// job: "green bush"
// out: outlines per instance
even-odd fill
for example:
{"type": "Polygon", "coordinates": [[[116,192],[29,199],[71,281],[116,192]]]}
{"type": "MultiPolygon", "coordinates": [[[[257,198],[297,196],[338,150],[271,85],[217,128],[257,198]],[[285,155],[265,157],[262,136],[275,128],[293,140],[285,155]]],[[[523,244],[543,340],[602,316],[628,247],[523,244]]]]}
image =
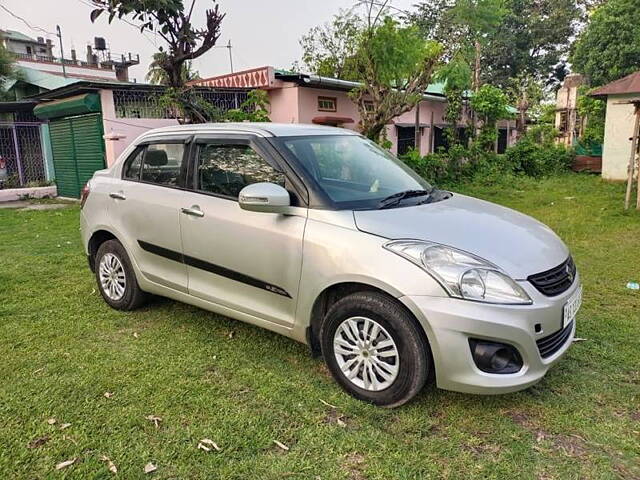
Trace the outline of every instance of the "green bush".
{"type": "Polygon", "coordinates": [[[515,145],[507,150],[505,156],[507,162],[511,165],[512,171],[516,174],[523,174],[532,177],[538,178],[546,176],[556,175],[568,170],[572,163],[574,156],[573,151],[569,150],[562,146],[551,144],[542,144],[529,137],[526,137],[515,145]]]}
{"type": "Polygon", "coordinates": [[[512,183],[516,177],[528,177],[537,178],[560,174],[568,170],[574,158],[573,151],[553,143],[554,133],[543,129],[535,129],[528,135],[515,145],[507,149],[506,154],[498,154],[484,150],[477,142],[472,142],[469,148],[456,144],[447,151],[422,156],[414,149],[401,158],[406,164],[429,182],[436,185],[450,187],[467,182],[485,185],[494,185],[512,183]]]}

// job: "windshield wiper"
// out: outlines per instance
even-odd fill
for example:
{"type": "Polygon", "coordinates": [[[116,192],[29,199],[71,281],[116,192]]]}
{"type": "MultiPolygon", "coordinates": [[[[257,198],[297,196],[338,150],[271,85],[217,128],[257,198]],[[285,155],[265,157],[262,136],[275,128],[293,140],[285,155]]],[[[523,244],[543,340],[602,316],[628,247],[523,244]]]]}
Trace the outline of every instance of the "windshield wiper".
{"type": "Polygon", "coordinates": [[[378,203],[377,208],[382,209],[389,208],[398,205],[402,200],[413,197],[426,196],[431,195],[433,190],[406,190],[389,196],[383,199],[378,203]]]}

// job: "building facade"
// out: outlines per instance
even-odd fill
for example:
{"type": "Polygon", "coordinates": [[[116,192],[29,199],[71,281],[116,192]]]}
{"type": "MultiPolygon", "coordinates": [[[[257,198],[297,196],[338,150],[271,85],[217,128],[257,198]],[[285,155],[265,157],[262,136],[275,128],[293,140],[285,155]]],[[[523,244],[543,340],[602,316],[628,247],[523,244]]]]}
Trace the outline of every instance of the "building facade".
{"type": "MultiPolygon", "coordinates": [[[[348,93],[360,84],[357,83],[313,75],[278,70],[269,66],[193,81],[193,85],[223,88],[242,88],[261,89],[268,92],[270,103],[270,121],[281,123],[303,123],[328,125],[357,130],[360,119],[357,106],[350,98],[348,93]]],[[[429,87],[417,107],[395,118],[386,128],[386,137],[392,144],[392,152],[402,154],[412,148],[418,148],[422,155],[437,151],[441,147],[446,148],[446,139],[443,131],[448,125],[445,119],[447,101],[443,91],[444,85],[435,83],[429,87]],[[419,131],[416,136],[416,125],[419,131]]],[[[502,152],[515,141],[515,121],[504,120],[499,123],[499,140],[496,146],[498,151],[502,152]]],[[[467,124],[462,124],[456,127],[462,128],[467,124]]]]}
{"type": "Polygon", "coordinates": [[[636,119],[636,110],[640,105],[640,70],[621,79],[617,80],[595,90],[590,95],[607,100],[602,165],[602,177],[609,180],[627,180],[629,163],[632,153],[632,140],[635,134],[634,130],[636,119]]]}

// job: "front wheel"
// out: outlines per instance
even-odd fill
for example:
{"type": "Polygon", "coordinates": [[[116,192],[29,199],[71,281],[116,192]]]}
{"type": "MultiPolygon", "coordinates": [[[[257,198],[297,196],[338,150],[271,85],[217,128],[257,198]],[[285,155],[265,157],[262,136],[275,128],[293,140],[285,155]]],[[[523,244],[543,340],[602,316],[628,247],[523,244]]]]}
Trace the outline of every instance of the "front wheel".
{"type": "Polygon", "coordinates": [[[141,290],[137,282],[134,271],[129,258],[122,244],[116,240],[108,240],[100,245],[96,254],[95,262],[96,266],[95,271],[98,287],[103,298],[112,308],[120,310],[132,310],[142,305],[146,300],[147,294],[141,290]]]}
{"type": "Polygon", "coordinates": [[[427,380],[431,366],[431,357],[428,343],[413,317],[397,302],[383,294],[375,292],[359,292],[347,296],[335,303],[327,313],[320,333],[323,356],[333,376],[346,391],[356,398],[386,407],[396,407],[408,402],[422,389],[427,380]]]}

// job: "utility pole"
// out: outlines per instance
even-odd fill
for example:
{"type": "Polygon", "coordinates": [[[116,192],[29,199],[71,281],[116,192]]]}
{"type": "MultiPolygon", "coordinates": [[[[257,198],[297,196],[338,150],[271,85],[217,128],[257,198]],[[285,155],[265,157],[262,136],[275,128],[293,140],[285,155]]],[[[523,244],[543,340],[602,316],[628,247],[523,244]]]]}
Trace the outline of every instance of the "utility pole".
{"type": "Polygon", "coordinates": [[[228,45],[225,47],[228,48],[230,64],[230,67],[231,73],[234,73],[233,65],[232,50],[232,46],[231,41],[229,38],[228,45]]]}
{"type": "Polygon", "coordinates": [[[63,77],[67,78],[66,72],[66,68],[64,60],[64,53],[62,39],[61,30],[59,25],[56,25],[57,37],[58,35],[59,40],[61,56],[61,61],[63,73],[63,77]]]}

